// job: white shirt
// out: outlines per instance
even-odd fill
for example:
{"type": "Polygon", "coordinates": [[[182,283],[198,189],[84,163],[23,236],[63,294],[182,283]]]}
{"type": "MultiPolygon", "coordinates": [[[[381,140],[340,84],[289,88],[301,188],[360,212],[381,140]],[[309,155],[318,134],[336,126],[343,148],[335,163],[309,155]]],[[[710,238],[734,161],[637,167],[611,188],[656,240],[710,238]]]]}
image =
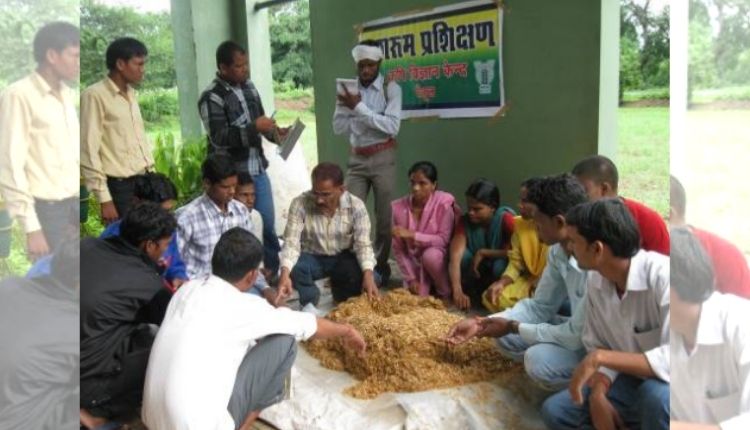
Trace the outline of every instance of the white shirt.
{"type": "Polygon", "coordinates": [[[402,91],[399,85],[392,81],[387,84],[384,91],[384,77],[380,75],[366,88],[359,83],[359,92],[361,96],[361,100],[353,110],[337,102],[334,113],[333,124],[334,133],[338,135],[344,134],[348,135],[352,147],[364,147],[384,142],[398,134],[400,127],[402,104],[402,91]]]}
{"type": "Polygon", "coordinates": [[[235,424],[227,409],[239,366],[249,348],[255,345],[257,340],[271,334],[289,334],[299,340],[311,338],[317,330],[316,318],[311,314],[292,311],[286,308],[273,308],[264,299],[242,292],[218,277],[210,277],[192,280],[182,286],[172,298],[152,348],[145,382],[142,419],[150,430],[234,430],[235,424]]]}
{"type": "Polygon", "coordinates": [[[736,296],[714,293],[702,306],[696,337],[696,344],[692,351],[687,351],[682,336],[672,331],[671,352],[672,359],[671,406],[672,419],[696,423],[717,424],[724,430],[750,430],[750,301],[736,296]]]}
{"type": "MultiPolygon", "coordinates": [[[[669,300],[670,274],[669,257],[653,252],[641,250],[631,259],[627,280],[626,290],[622,298],[618,297],[614,283],[604,278],[596,271],[589,271],[585,316],[582,341],[588,352],[598,348],[631,353],[644,353],[657,377],[669,381],[669,365],[665,361],[660,346],[669,344],[669,300]]],[[[618,372],[602,366],[599,370],[610,377],[611,381],[615,380],[618,372]]]]}
{"type": "Polygon", "coordinates": [[[255,209],[250,210],[250,218],[252,226],[252,232],[261,243],[262,245],[264,241],[263,238],[263,230],[264,226],[261,214],[255,209]]]}

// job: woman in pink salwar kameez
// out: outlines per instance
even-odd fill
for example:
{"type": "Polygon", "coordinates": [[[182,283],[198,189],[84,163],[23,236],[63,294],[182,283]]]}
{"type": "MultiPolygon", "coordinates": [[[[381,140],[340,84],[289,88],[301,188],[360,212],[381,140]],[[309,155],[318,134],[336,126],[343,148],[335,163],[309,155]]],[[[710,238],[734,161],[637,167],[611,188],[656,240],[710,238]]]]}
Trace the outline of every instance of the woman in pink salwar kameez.
{"type": "Polygon", "coordinates": [[[450,299],[452,292],[448,276],[447,255],[456,217],[460,211],[457,207],[453,196],[449,193],[437,190],[437,169],[432,163],[423,161],[414,164],[409,170],[410,194],[392,202],[392,248],[403,278],[404,286],[413,293],[422,296],[429,296],[432,286],[436,295],[445,300],[450,299]]]}

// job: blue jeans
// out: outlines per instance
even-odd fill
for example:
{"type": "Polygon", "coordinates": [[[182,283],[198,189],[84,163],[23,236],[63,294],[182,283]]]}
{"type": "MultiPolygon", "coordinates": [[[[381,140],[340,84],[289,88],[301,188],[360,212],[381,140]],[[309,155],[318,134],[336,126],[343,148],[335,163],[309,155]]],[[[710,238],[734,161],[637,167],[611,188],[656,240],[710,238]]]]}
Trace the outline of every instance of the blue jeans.
{"type": "MultiPolygon", "coordinates": [[[[607,397],[618,412],[628,428],[648,430],[665,429],[669,428],[670,397],[669,384],[657,379],[648,379],[644,380],[630,375],[620,374],[610,388],[607,397]]],[[[542,417],[548,429],[589,429],[593,428],[589,411],[588,398],[590,391],[587,386],[584,390],[584,402],[582,406],[575,405],[567,389],[554,394],[545,401],[542,407],[542,417]]]]}
{"type": "Polygon", "coordinates": [[[541,343],[529,346],[518,334],[510,334],[496,340],[501,353],[505,356],[517,362],[523,362],[527,374],[532,381],[542,388],[548,391],[558,391],[566,388],[576,367],[585,355],[585,350],[572,351],[557,345],[549,343],[541,343]]]}
{"type": "Polygon", "coordinates": [[[337,255],[331,256],[302,253],[290,274],[294,289],[298,290],[301,307],[309,303],[317,305],[320,295],[320,291],[315,283],[316,280],[330,277],[333,298],[335,302],[341,302],[351,297],[358,296],[362,291],[363,272],[355,255],[349,251],[344,251],[337,255]]]}
{"type": "Polygon", "coordinates": [[[255,185],[256,195],[255,208],[261,215],[263,222],[264,265],[268,269],[275,273],[279,268],[280,262],[279,258],[280,246],[277,234],[275,228],[275,214],[272,189],[270,180],[266,172],[252,176],[255,185]]]}

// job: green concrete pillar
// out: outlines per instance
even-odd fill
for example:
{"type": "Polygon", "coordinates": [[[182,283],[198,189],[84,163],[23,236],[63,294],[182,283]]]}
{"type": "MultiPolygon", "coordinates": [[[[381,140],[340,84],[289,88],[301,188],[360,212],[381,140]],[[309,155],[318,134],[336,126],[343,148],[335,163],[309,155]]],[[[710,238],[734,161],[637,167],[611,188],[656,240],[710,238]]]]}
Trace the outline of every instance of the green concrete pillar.
{"type": "Polygon", "coordinates": [[[620,31],[620,0],[602,0],[601,5],[600,50],[599,108],[598,135],[598,153],[606,156],[616,161],[618,138],[618,123],[617,119],[619,103],[619,81],[620,31]]]}
{"type": "Polygon", "coordinates": [[[268,7],[258,11],[254,11],[254,5],[260,1],[256,0],[247,0],[246,24],[247,38],[247,46],[249,57],[251,79],[260,93],[261,97],[267,116],[270,116],[275,111],[271,55],[270,34],[269,30],[268,7]]]}
{"type": "Polygon", "coordinates": [[[214,77],[216,71],[215,52],[217,45],[225,40],[231,39],[247,47],[250,56],[251,76],[258,87],[267,111],[273,112],[273,95],[267,11],[255,12],[253,8],[254,0],[213,0],[209,2],[200,0],[171,0],[171,15],[174,35],[176,71],[179,97],[181,130],[183,137],[188,138],[204,135],[197,109],[197,101],[200,94],[214,77]]]}

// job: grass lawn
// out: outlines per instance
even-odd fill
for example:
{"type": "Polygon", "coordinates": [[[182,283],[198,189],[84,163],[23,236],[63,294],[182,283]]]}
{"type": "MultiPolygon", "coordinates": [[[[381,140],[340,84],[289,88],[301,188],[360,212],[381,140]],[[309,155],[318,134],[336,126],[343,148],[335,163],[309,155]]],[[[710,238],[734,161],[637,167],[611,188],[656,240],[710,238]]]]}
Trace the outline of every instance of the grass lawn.
{"type": "Polygon", "coordinates": [[[622,195],[643,202],[664,216],[668,215],[669,207],[669,112],[668,108],[656,107],[644,107],[642,108],[620,108],[618,116],[618,149],[617,162],[619,173],[619,190],[622,195]]]}

